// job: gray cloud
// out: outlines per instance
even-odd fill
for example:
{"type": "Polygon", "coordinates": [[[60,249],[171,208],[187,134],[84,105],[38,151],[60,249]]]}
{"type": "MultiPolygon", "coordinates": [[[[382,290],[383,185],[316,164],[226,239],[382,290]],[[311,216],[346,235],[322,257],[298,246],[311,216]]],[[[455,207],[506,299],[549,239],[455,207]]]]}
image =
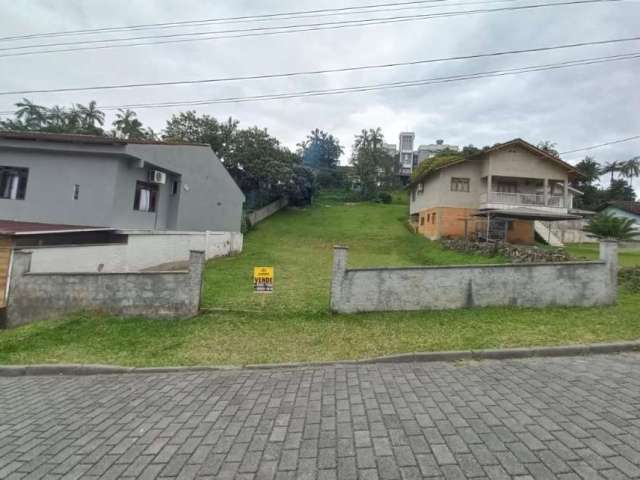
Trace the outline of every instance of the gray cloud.
{"type": "MultiPolygon", "coordinates": [[[[635,35],[640,11],[638,3],[624,2],[580,5],[449,18],[358,28],[267,37],[223,40],[0,59],[0,89],[48,88],[130,82],[177,80],[362,65],[622,37],[635,35]]],[[[640,134],[640,95],[637,85],[640,61],[633,60],[561,70],[358,94],[200,107],[196,111],[222,118],[233,116],[244,126],[257,125],[266,128],[292,149],[314,127],[330,130],[349,148],[359,129],[381,126],[388,140],[395,143],[399,130],[415,130],[418,144],[444,138],[448,143],[486,145],[519,136],[533,142],[552,140],[561,151],[640,134]]],[[[239,96],[407,80],[639,51],[640,41],[621,44],[496,58],[327,75],[209,85],[164,87],[130,90],[31,95],[32,100],[45,104],[97,101],[103,105],[239,96]]],[[[181,1],[115,0],[108,2],[67,1],[54,3],[45,1],[0,2],[2,35],[205,18],[318,8],[318,2],[284,0],[203,2],[196,0],[181,1]]],[[[640,142],[635,141],[589,152],[600,161],[629,158],[640,153],[640,142]]],[[[159,131],[168,117],[182,108],[138,110],[141,121],[159,131]]],[[[333,0],[321,2],[322,7],[370,4],[371,0],[344,2],[333,0]]],[[[0,97],[0,110],[9,110],[18,98],[0,97]]],[[[449,7],[454,9],[493,8],[504,4],[449,7]]],[[[518,0],[515,4],[535,3],[541,0],[518,0]]],[[[572,153],[567,159],[576,160],[584,155],[572,153]]],[[[443,7],[415,12],[444,11],[443,7]]]]}

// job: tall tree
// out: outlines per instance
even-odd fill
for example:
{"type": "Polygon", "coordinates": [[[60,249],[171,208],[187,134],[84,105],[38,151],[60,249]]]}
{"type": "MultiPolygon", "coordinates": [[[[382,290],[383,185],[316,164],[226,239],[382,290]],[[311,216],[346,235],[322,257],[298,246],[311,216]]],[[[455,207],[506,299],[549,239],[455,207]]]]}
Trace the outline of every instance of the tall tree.
{"type": "Polygon", "coordinates": [[[102,131],[101,127],[104,125],[105,117],[104,112],[98,109],[96,101],[93,100],[86,106],[77,103],[77,107],[80,116],[82,125],[84,129],[91,130],[102,131]]]}
{"type": "Polygon", "coordinates": [[[537,144],[537,147],[542,150],[556,157],[560,157],[559,153],[556,148],[556,143],[554,143],[548,140],[544,141],[542,141],[537,144]]]}
{"type": "Polygon", "coordinates": [[[188,111],[175,114],[168,120],[162,137],[168,140],[177,140],[187,142],[204,143],[209,144],[219,158],[224,159],[228,153],[239,122],[229,117],[226,121],[222,122],[208,115],[202,115],[198,116],[195,111],[188,111]]]}
{"type": "Polygon", "coordinates": [[[337,138],[317,128],[312,130],[304,141],[298,144],[299,152],[303,160],[304,165],[317,170],[331,170],[336,168],[339,162],[340,157],[344,151],[337,138]]]}
{"type": "Polygon", "coordinates": [[[601,171],[602,174],[611,174],[611,178],[610,180],[611,184],[614,180],[614,177],[616,173],[620,172],[621,167],[621,163],[618,161],[610,161],[605,164],[601,171]]]}
{"type": "Polygon", "coordinates": [[[633,188],[633,178],[640,176],[640,156],[637,156],[623,162],[622,161],[620,170],[623,175],[630,180],[630,184],[633,188]]]}
{"type": "Polygon", "coordinates": [[[614,179],[611,183],[609,187],[605,192],[605,201],[617,200],[618,201],[635,201],[636,197],[634,190],[631,186],[626,180],[622,179],[614,179]]]}
{"type": "Polygon", "coordinates": [[[395,171],[396,163],[394,159],[383,147],[384,137],[380,128],[366,130],[364,128],[355,138],[351,162],[360,180],[362,189],[362,193],[365,198],[370,198],[380,189],[391,185],[395,171]]]}
{"type": "Polygon", "coordinates": [[[143,128],[143,124],[137,119],[137,115],[134,111],[127,109],[125,110],[119,109],[113,124],[116,136],[125,139],[145,138],[146,134],[143,128]]]}
{"type": "Polygon", "coordinates": [[[602,169],[599,163],[593,157],[587,156],[575,166],[581,175],[577,176],[572,182],[573,187],[581,191],[582,195],[574,197],[574,204],[575,208],[579,208],[587,210],[594,210],[598,208],[604,200],[603,192],[598,187],[600,175],[602,174],[602,169]]]}
{"type": "Polygon", "coordinates": [[[577,164],[576,163],[576,168],[582,176],[579,181],[587,185],[593,185],[594,183],[598,183],[599,178],[602,173],[600,164],[593,158],[589,156],[585,156],[585,158],[577,164]]]}
{"type": "Polygon", "coordinates": [[[35,129],[45,125],[47,118],[47,109],[30,101],[29,99],[25,98],[15,104],[17,108],[15,114],[16,120],[23,123],[28,129],[35,129]]]}

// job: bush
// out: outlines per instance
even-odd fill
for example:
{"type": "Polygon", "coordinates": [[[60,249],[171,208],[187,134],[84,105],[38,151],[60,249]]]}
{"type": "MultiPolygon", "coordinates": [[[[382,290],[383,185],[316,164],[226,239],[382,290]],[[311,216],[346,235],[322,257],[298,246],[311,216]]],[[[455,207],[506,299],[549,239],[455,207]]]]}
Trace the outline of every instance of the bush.
{"type": "Polygon", "coordinates": [[[630,292],[635,293],[640,293],[640,267],[632,267],[628,268],[621,268],[618,275],[620,287],[630,292]]]}
{"type": "Polygon", "coordinates": [[[375,200],[377,203],[390,204],[391,204],[393,199],[392,195],[386,192],[380,192],[375,200]]]}
{"type": "Polygon", "coordinates": [[[317,173],[316,178],[317,183],[320,188],[329,189],[341,189],[345,188],[349,185],[349,181],[347,176],[345,172],[338,170],[322,170],[317,173]]]}
{"type": "Polygon", "coordinates": [[[635,230],[635,223],[632,219],[617,217],[612,214],[601,212],[594,216],[589,223],[584,229],[584,231],[598,238],[607,238],[621,240],[632,240],[640,234],[635,230]]]}

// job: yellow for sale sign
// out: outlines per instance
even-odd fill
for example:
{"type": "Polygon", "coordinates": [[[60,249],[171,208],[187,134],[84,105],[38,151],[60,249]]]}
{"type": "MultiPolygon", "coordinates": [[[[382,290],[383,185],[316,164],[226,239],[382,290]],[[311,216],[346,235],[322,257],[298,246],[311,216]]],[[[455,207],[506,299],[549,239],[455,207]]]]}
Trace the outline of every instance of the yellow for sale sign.
{"type": "Polygon", "coordinates": [[[254,289],[256,293],[272,293],[273,289],[273,285],[274,271],[273,267],[254,267],[254,273],[253,277],[254,285],[254,289]]]}

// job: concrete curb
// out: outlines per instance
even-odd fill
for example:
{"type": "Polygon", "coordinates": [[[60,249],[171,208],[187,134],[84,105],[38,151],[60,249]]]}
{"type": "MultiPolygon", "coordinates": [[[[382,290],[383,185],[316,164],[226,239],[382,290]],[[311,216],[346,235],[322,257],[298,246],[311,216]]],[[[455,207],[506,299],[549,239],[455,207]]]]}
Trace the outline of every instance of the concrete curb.
{"type": "Polygon", "coordinates": [[[238,365],[217,365],[170,367],[124,367],[111,365],[69,364],[0,365],[0,377],[51,375],[81,375],[179,373],[211,371],[266,370],[286,369],[340,365],[355,365],[389,363],[435,362],[453,362],[473,360],[497,360],[542,357],[561,357],[619,353],[640,351],[640,341],[621,342],[563,346],[454,351],[432,352],[417,352],[354,360],[315,362],[306,362],[238,365]]]}

